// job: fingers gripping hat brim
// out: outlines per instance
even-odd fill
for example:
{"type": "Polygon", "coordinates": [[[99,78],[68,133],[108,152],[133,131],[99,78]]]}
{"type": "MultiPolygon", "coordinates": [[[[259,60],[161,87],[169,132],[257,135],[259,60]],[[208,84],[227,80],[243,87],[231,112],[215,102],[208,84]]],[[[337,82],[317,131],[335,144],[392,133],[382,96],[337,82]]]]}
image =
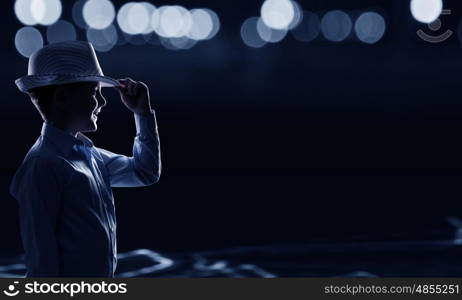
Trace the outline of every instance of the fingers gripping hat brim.
{"type": "Polygon", "coordinates": [[[82,75],[68,74],[70,75],[62,74],[51,74],[49,75],[30,75],[19,78],[15,81],[15,83],[21,92],[27,93],[30,89],[44,86],[66,84],[70,83],[85,82],[100,82],[102,87],[107,87],[120,86],[119,82],[111,77],[98,75],[82,75]]]}

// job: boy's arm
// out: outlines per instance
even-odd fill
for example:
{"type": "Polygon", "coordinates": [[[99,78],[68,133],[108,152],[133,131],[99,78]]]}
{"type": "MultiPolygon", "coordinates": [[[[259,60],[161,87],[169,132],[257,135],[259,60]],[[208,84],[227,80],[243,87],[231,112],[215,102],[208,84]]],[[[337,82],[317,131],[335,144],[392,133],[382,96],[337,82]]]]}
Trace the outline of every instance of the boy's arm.
{"type": "Polygon", "coordinates": [[[59,258],[58,245],[56,235],[56,228],[60,205],[60,178],[52,164],[48,161],[40,157],[34,157],[22,166],[13,180],[10,191],[13,196],[18,200],[20,228],[21,236],[25,252],[25,257],[28,274],[28,277],[59,277],[59,258]]]}
{"type": "Polygon", "coordinates": [[[134,140],[132,155],[131,157],[119,154],[116,154],[101,148],[96,148],[102,157],[110,178],[111,186],[116,187],[131,187],[144,186],[156,183],[159,180],[161,172],[161,165],[160,144],[156,119],[154,110],[151,109],[150,113],[146,114],[134,114],[136,129],[136,136],[134,140]]]}
{"type": "Polygon", "coordinates": [[[110,177],[111,186],[116,187],[132,187],[149,185],[155,183],[159,180],[161,171],[160,145],[155,114],[154,110],[151,109],[149,90],[147,85],[139,81],[135,81],[130,78],[118,79],[120,85],[114,88],[119,92],[120,98],[123,103],[128,109],[134,113],[136,126],[136,135],[133,147],[133,155],[129,157],[98,148],[110,177]]]}

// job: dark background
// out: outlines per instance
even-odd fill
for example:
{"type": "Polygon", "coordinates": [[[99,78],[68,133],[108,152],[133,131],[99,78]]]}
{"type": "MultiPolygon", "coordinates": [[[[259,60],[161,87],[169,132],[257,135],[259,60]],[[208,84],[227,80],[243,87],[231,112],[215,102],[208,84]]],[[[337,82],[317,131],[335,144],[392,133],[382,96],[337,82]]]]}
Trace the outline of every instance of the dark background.
{"type": "MultiPolygon", "coordinates": [[[[380,8],[387,20],[387,33],[377,45],[366,45],[352,39],[338,44],[318,39],[310,44],[297,41],[289,34],[282,42],[255,49],[247,47],[240,38],[240,26],[247,17],[258,15],[262,1],[156,1],[154,5],[179,4],[188,8],[207,7],[217,12],[221,22],[220,31],[212,40],[200,43],[190,50],[172,51],[159,46],[119,45],[109,52],[97,54],[104,73],[116,78],[128,76],[149,84],[153,107],[156,111],[161,142],[163,171],[161,179],[156,185],[135,189],[115,189],[115,196],[118,218],[118,251],[147,247],[165,251],[216,248],[239,245],[269,244],[286,242],[307,243],[314,241],[414,239],[437,239],[449,237],[452,233],[445,217],[461,215],[461,151],[462,107],[461,100],[462,50],[457,34],[457,28],[462,15],[462,3],[447,0],[444,7],[452,9],[452,15],[442,17],[443,27],[438,34],[449,28],[456,32],[449,40],[439,44],[426,43],[417,38],[415,31],[420,28],[432,33],[426,26],[418,24],[411,16],[408,1],[397,0],[369,1],[320,0],[299,2],[304,10],[319,11],[333,9],[352,11],[380,8]]],[[[14,35],[21,25],[14,15],[13,1],[4,1],[2,17],[1,112],[2,144],[0,224],[2,239],[0,250],[3,255],[22,252],[16,201],[9,195],[8,187],[15,170],[40,133],[42,121],[26,95],[19,92],[13,81],[27,72],[27,59],[18,54],[14,45],[14,35]]],[[[120,102],[115,91],[106,88],[107,106],[100,116],[98,132],[89,135],[98,146],[129,155],[134,135],[133,117],[120,102]]],[[[63,19],[70,21],[73,1],[63,1],[63,19]]],[[[78,30],[78,39],[85,39],[84,31],[78,30]]],[[[117,10],[124,1],[114,1],[117,10]]],[[[44,34],[45,26],[38,29],[44,34]]]]}

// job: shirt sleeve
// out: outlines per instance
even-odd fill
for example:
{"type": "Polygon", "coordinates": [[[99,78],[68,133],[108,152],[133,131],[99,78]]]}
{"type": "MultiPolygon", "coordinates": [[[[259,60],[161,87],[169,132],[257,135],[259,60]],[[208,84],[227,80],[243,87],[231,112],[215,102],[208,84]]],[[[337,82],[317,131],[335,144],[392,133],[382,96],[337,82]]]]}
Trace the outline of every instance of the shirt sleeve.
{"type": "Polygon", "coordinates": [[[61,181],[63,177],[56,173],[56,169],[51,161],[40,157],[33,157],[21,166],[16,174],[10,187],[10,192],[18,201],[20,229],[23,245],[25,252],[25,261],[27,269],[26,277],[59,277],[59,249],[57,239],[57,222],[60,208],[61,192],[61,181]]]}
{"type": "Polygon", "coordinates": [[[128,156],[117,154],[101,148],[96,148],[101,155],[106,169],[110,178],[111,187],[134,187],[151,185],[155,183],[159,180],[161,172],[161,165],[160,144],[155,112],[151,109],[151,113],[147,115],[134,114],[136,129],[136,135],[133,146],[132,156],[128,156]]]}

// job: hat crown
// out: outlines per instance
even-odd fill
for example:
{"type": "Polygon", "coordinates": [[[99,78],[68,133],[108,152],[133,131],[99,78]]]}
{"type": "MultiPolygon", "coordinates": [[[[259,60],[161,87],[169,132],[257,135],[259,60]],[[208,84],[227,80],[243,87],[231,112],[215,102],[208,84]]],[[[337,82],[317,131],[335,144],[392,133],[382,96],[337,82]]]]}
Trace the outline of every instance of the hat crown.
{"type": "Polygon", "coordinates": [[[91,43],[83,41],[67,41],[48,45],[40,49],[29,58],[28,71],[28,75],[43,75],[60,74],[64,75],[68,74],[83,75],[104,75],[100,66],[94,49],[91,43]]]}
{"type": "Polygon", "coordinates": [[[40,49],[30,56],[28,66],[28,74],[16,79],[15,83],[21,92],[27,93],[30,89],[52,85],[57,85],[80,82],[99,82],[102,87],[108,87],[121,86],[118,81],[110,77],[104,75],[98,61],[93,45],[87,41],[66,41],[48,45],[40,49]]]}

